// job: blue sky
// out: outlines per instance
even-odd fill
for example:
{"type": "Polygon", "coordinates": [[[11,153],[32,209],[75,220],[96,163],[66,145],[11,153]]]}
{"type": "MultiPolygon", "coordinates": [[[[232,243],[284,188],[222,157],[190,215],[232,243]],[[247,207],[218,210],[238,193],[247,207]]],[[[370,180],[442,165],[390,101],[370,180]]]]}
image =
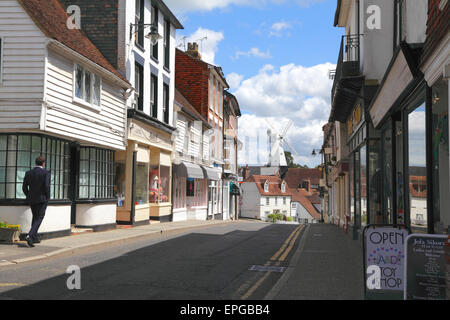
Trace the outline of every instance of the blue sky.
{"type": "MultiPolygon", "coordinates": [[[[287,135],[290,143],[298,153],[295,157],[297,162],[314,166],[321,161],[311,157],[312,149],[321,147],[321,128],[327,121],[330,108],[330,96],[332,81],[328,79],[328,71],[334,69],[338,54],[342,29],[333,27],[336,0],[165,0],[167,4],[180,20],[186,29],[177,32],[178,42],[183,50],[183,41],[190,42],[207,36],[209,38],[201,42],[201,51],[205,61],[221,66],[231,86],[231,90],[237,97],[244,115],[240,121],[240,134],[241,140],[253,141],[258,131],[261,136],[267,135],[268,122],[280,132],[290,119],[293,124],[287,135]]],[[[258,145],[262,160],[267,158],[267,148],[262,148],[258,145]]],[[[242,153],[241,163],[257,164],[251,159],[247,159],[242,153]]]]}

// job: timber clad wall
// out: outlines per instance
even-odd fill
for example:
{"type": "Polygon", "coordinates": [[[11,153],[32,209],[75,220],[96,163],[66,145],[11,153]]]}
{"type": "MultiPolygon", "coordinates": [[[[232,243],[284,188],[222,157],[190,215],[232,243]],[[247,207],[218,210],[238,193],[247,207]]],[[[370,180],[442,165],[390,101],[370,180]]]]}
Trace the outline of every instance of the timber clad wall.
{"type": "Polygon", "coordinates": [[[209,72],[207,64],[199,60],[194,59],[176,48],[176,55],[175,78],[176,87],[193,106],[208,120],[208,96],[209,90],[208,86],[209,80],[209,72]]]}
{"type": "Polygon", "coordinates": [[[433,52],[438,46],[450,29],[449,3],[448,1],[443,10],[439,10],[439,5],[442,0],[428,0],[428,11],[427,34],[427,38],[425,44],[424,51],[421,59],[423,63],[428,59],[433,52]]]}
{"type": "Polygon", "coordinates": [[[79,0],[75,1],[71,0],[59,0],[62,5],[66,8],[74,4],[78,5],[81,10],[81,22],[83,30],[92,42],[103,54],[108,61],[116,68],[118,61],[117,57],[118,47],[118,14],[119,0],[79,0]]]}
{"type": "Polygon", "coordinates": [[[47,76],[47,87],[46,96],[49,106],[47,110],[45,125],[47,131],[80,140],[106,146],[120,149],[124,149],[124,137],[116,132],[125,132],[125,103],[120,95],[120,88],[111,85],[102,78],[101,105],[101,111],[99,112],[85,106],[78,105],[73,103],[73,77],[74,63],[50,51],[48,59],[47,76]]]}
{"type": "Polygon", "coordinates": [[[38,129],[41,115],[41,101],[43,100],[44,88],[45,61],[46,49],[45,45],[46,39],[44,35],[33,22],[16,0],[9,1],[3,0],[0,3],[0,37],[2,41],[2,51],[0,55],[2,59],[2,65],[0,79],[0,129],[38,129]],[[22,102],[22,98],[28,100],[22,102]]]}

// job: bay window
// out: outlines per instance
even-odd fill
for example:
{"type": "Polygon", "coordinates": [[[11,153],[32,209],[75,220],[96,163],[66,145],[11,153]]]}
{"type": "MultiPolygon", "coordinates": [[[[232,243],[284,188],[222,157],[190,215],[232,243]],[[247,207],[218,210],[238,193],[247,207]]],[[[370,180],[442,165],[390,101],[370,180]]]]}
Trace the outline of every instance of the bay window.
{"type": "Polygon", "coordinates": [[[69,184],[70,156],[69,143],[65,141],[51,137],[37,135],[17,134],[0,135],[0,199],[4,200],[27,199],[22,190],[22,186],[25,175],[25,173],[35,167],[35,159],[40,156],[46,157],[46,169],[50,171],[51,175],[50,200],[68,200],[68,194],[69,184]]]}
{"type": "Polygon", "coordinates": [[[165,203],[170,202],[170,181],[171,177],[170,172],[170,167],[161,165],[150,165],[149,182],[149,203],[165,203]]]}
{"type": "Polygon", "coordinates": [[[80,170],[79,181],[78,200],[112,199],[114,196],[114,160],[113,151],[90,147],[80,147],[80,170]]]}

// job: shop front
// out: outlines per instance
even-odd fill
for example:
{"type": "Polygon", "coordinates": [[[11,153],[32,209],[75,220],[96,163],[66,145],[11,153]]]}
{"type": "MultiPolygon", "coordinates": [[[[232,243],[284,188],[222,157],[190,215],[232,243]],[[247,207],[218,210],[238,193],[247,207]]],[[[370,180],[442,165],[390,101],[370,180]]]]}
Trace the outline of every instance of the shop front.
{"type": "Polygon", "coordinates": [[[223,218],[222,213],[222,202],[223,198],[222,187],[223,189],[222,180],[222,169],[218,167],[210,167],[202,166],[205,178],[208,182],[208,211],[207,220],[220,220],[223,218]]]}
{"type": "Polygon", "coordinates": [[[167,222],[172,221],[172,157],[171,130],[162,130],[162,125],[157,128],[142,121],[131,119],[129,128],[128,143],[126,151],[115,152],[115,195],[117,199],[117,221],[121,224],[130,224],[134,225],[147,224],[151,221],[167,222]]]}
{"type": "Polygon", "coordinates": [[[406,224],[413,233],[448,233],[450,222],[450,216],[448,210],[450,204],[449,191],[448,92],[448,83],[441,77],[429,87],[423,75],[416,67],[415,61],[411,57],[408,46],[403,46],[394,59],[383,84],[371,108],[371,114],[382,134],[382,164],[383,188],[382,207],[386,214],[385,223],[406,224]],[[394,87],[395,72],[402,65],[404,70],[402,79],[394,87]],[[386,92],[391,85],[398,91],[389,103],[386,92]]]}
{"type": "Polygon", "coordinates": [[[203,171],[199,165],[187,162],[182,162],[179,164],[174,165],[173,174],[174,191],[173,198],[173,221],[196,220],[207,220],[208,183],[207,179],[205,179],[203,171]]]}

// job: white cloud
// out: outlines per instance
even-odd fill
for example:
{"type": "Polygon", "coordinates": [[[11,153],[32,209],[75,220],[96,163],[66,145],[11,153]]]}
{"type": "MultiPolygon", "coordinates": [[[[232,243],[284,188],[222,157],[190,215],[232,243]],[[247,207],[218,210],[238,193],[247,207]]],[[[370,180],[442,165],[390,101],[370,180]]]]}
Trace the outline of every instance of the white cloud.
{"type": "Polygon", "coordinates": [[[203,28],[199,27],[194,33],[189,36],[184,36],[180,34],[177,34],[177,47],[184,51],[184,44],[186,44],[186,49],[188,43],[197,42],[199,46],[199,50],[202,56],[202,60],[206,62],[211,64],[215,64],[214,60],[215,56],[218,51],[218,47],[220,42],[224,39],[224,33],[203,28]]]}
{"type": "MultiPolygon", "coordinates": [[[[284,4],[290,1],[286,0],[165,0],[166,5],[170,8],[170,10],[177,14],[189,12],[202,11],[211,11],[217,9],[224,9],[232,5],[241,6],[250,6],[260,8],[265,6],[266,4],[271,3],[278,5],[284,4]]],[[[295,2],[300,6],[304,7],[308,7],[313,4],[324,1],[322,0],[296,0],[295,2]]]]}
{"type": "Polygon", "coordinates": [[[259,48],[251,48],[250,50],[246,52],[242,51],[237,51],[233,59],[236,60],[240,58],[241,56],[252,57],[267,59],[273,58],[272,57],[268,49],[266,52],[262,52],[259,48]]]}
{"type": "Polygon", "coordinates": [[[281,21],[273,24],[272,23],[271,29],[269,33],[269,36],[272,36],[281,37],[283,33],[283,30],[291,29],[292,28],[292,24],[287,22],[281,21]]]}
{"type": "Polygon", "coordinates": [[[233,73],[227,75],[226,78],[231,90],[237,89],[240,85],[244,77],[241,75],[233,72],[233,73]]]}
{"type": "MultiPolygon", "coordinates": [[[[240,87],[233,91],[237,98],[242,109],[245,113],[241,118],[239,124],[239,134],[241,141],[245,143],[246,137],[250,137],[251,145],[249,155],[266,154],[266,156],[260,164],[264,164],[268,161],[267,154],[256,148],[254,129],[259,132],[260,148],[264,144],[261,144],[262,136],[267,135],[266,118],[277,131],[282,132],[288,120],[293,120],[293,125],[287,133],[288,139],[299,155],[294,157],[297,162],[310,166],[314,166],[320,163],[319,157],[315,158],[311,156],[312,150],[322,146],[322,126],[327,123],[330,111],[330,99],[332,82],[328,77],[328,71],[336,68],[331,62],[310,67],[291,64],[283,66],[278,69],[271,65],[265,65],[257,75],[241,82],[240,87]]],[[[246,159],[246,149],[244,148],[239,155],[241,165],[247,162],[254,164],[255,159],[246,159]]]]}

